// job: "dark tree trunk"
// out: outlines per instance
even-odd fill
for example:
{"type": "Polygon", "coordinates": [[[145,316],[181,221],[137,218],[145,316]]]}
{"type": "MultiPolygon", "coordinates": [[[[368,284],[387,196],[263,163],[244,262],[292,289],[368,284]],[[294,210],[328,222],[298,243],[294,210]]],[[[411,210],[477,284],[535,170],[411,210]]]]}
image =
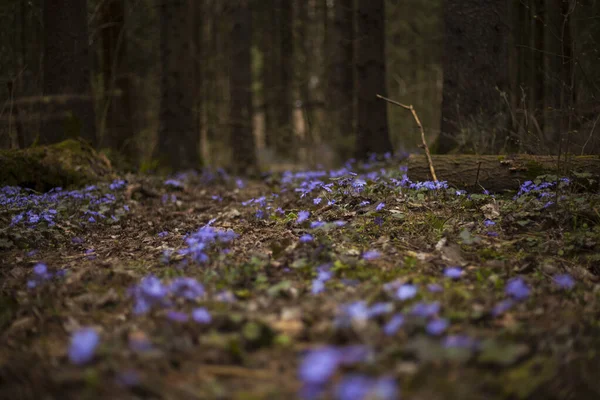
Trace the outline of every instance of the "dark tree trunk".
{"type": "Polygon", "coordinates": [[[45,1],[43,11],[44,31],[45,35],[44,48],[44,75],[43,92],[45,96],[49,96],[51,114],[42,124],[40,138],[40,143],[55,143],[70,137],[79,136],[96,146],[95,114],[91,90],[91,61],[89,55],[87,16],[87,0],[65,0],[63,1],[45,1]]]}
{"type": "Polygon", "coordinates": [[[106,97],[105,112],[106,121],[102,139],[103,145],[119,152],[131,159],[136,157],[136,149],[134,140],[130,83],[126,57],[127,53],[127,38],[124,30],[125,24],[125,5],[124,0],[105,0],[101,3],[100,20],[102,44],[102,68],[104,91],[106,97]]]}
{"type": "Polygon", "coordinates": [[[276,45],[277,41],[277,9],[275,0],[264,0],[261,16],[261,26],[262,39],[259,44],[260,49],[263,57],[263,65],[261,73],[262,77],[262,99],[264,106],[265,129],[264,136],[264,142],[266,148],[274,148],[277,128],[276,107],[275,109],[276,98],[275,94],[277,89],[278,81],[278,70],[279,50],[276,45]]]}
{"type": "MultiPolygon", "coordinates": [[[[333,139],[338,143],[349,143],[341,138],[354,136],[355,107],[354,96],[355,91],[354,78],[354,0],[340,0],[335,2],[333,28],[331,32],[330,50],[331,60],[328,66],[329,70],[329,97],[328,101],[329,113],[332,117],[333,139]]],[[[342,160],[346,160],[352,156],[352,149],[338,144],[338,153],[342,160]]]]}
{"type": "Polygon", "coordinates": [[[508,33],[507,24],[508,12],[506,0],[445,0],[444,5],[445,39],[445,47],[443,63],[444,72],[441,131],[436,150],[441,153],[447,153],[457,146],[457,137],[462,129],[468,129],[478,135],[488,134],[495,128],[502,128],[497,121],[498,113],[503,110],[502,99],[497,89],[502,91],[507,90],[508,80],[508,58],[507,47],[508,33]]]}
{"type": "Polygon", "coordinates": [[[356,39],[357,43],[356,52],[357,118],[357,140],[355,152],[357,158],[364,159],[371,153],[383,153],[393,151],[389,136],[387,114],[387,104],[376,97],[377,93],[386,97],[385,35],[384,16],[384,0],[358,0],[356,28],[356,39]]]}
{"type": "Polygon", "coordinates": [[[277,126],[277,131],[275,139],[275,150],[277,154],[285,158],[294,160],[297,156],[296,145],[293,123],[293,110],[294,106],[292,100],[294,40],[293,29],[293,4],[291,0],[287,0],[279,2],[280,11],[279,24],[279,36],[280,56],[279,60],[280,80],[277,90],[276,102],[277,126]]]}
{"type": "Polygon", "coordinates": [[[160,122],[157,146],[155,150],[157,157],[164,166],[177,170],[197,168],[200,166],[199,136],[195,129],[193,109],[194,103],[194,90],[190,82],[191,77],[193,83],[194,65],[191,49],[190,27],[193,14],[188,0],[159,0],[161,20],[160,24],[161,34],[160,53],[162,69],[161,75],[160,122]]]}
{"type": "Polygon", "coordinates": [[[247,0],[237,0],[236,8],[233,13],[233,25],[231,35],[231,58],[233,65],[230,77],[230,92],[231,96],[230,103],[230,118],[231,122],[230,145],[232,152],[232,165],[235,173],[245,173],[254,172],[256,165],[255,144],[253,128],[252,85],[251,56],[250,52],[252,43],[251,26],[252,15],[247,0]]]}

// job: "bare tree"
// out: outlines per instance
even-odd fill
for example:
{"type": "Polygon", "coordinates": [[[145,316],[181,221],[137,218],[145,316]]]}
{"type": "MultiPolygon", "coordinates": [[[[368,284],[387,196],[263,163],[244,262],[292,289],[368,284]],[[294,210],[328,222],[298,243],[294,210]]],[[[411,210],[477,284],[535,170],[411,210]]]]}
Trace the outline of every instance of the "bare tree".
{"type": "Polygon", "coordinates": [[[357,119],[357,140],[355,153],[358,158],[364,159],[371,153],[385,153],[393,150],[388,131],[387,104],[376,98],[377,94],[386,96],[385,35],[385,17],[384,0],[357,0],[356,39],[357,43],[356,50],[357,119]]]}
{"type": "Polygon", "coordinates": [[[131,92],[129,74],[127,66],[127,53],[128,45],[125,32],[125,0],[102,0],[99,11],[102,45],[102,74],[105,98],[104,111],[105,122],[102,140],[103,145],[119,152],[132,160],[136,155],[132,118],[131,92]]]}
{"type": "Polygon", "coordinates": [[[158,143],[154,153],[164,166],[177,170],[196,168],[200,166],[199,135],[195,128],[195,123],[193,111],[194,101],[194,89],[191,84],[194,74],[194,64],[191,49],[192,38],[190,34],[193,15],[191,3],[187,0],[157,0],[160,7],[160,29],[161,33],[160,54],[162,69],[161,74],[160,123],[158,135],[158,143]]]}
{"type": "Polygon", "coordinates": [[[92,144],[96,145],[95,113],[92,99],[90,74],[91,60],[89,55],[87,1],[83,0],[66,0],[62,1],[44,1],[43,16],[45,36],[44,41],[44,73],[43,92],[45,96],[51,96],[52,113],[42,125],[40,143],[55,143],[70,137],[80,136],[92,144]]]}
{"type": "Polygon", "coordinates": [[[506,22],[508,12],[506,0],[446,0],[444,4],[445,46],[443,64],[444,72],[441,131],[437,145],[437,152],[446,153],[455,148],[460,130],[468,127],[478,135],[486,135],[496,127],[498,113],[503,110],[502,99],[498,90],[506,90],[508,85],[508,56],[507,52],[508,30],[506,22]]]}
{"type": "Polygon", "coordinates": [[[230,102],[230,117],[231,121],[230,144],[232,152],[232,167],[236,173],[253,172],[256,168],[256,158],[255,143],[253,131],[252,82],[251,59],[251,49],[252,41],[251,26],[252,16],[247,0],[236,0],[236,7],[233,13],[233,25],[231,33],[231,59],[234,67],[231,69],[230,84],[231,97],[230,102]]]}

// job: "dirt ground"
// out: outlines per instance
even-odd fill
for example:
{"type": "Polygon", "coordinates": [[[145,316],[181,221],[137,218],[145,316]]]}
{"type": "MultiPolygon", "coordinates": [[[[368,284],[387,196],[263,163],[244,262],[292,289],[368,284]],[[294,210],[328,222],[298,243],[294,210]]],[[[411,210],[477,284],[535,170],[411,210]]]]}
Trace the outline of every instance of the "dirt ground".
{"type": "Polygon", "coordinates": [[[57,190],[44,194],[11,187],[0,188],[0,399],[275,399],[308,398],[362,399],[600,399],[600,257],[600,195],[581,184],[588,177],[543,177],[510,194],[466,193],[434,183],[410,183],[398,162],[383,160],[336,170],[270,174],[257,181],[240,180],[221,171],[181,174],[168,178],[138,175],[74,190],[57,190]],[[75,340],[86,328],[96,340],[75,340]]]}

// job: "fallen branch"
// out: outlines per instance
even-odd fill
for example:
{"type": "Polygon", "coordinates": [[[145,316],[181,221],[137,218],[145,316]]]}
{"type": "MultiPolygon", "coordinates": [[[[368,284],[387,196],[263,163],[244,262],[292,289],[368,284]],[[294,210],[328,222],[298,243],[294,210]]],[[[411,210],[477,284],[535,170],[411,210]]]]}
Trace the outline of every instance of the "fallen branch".
{"type": "MultiPolygon", "coordinates": [[[[491,192],[501,192],[507,190],[518,190],[523,182],[534,179],[538,176],[547,174],[561,176],[561,172],[557,169],[557,156],[542,156],[519,154],[509,156],[489,155],[458,155],[436,155],[432,157],[438,169],[439,178],[450,185],[461,189],[478,190],[482,187],[491,192]]],[[[570,163],[573,172],[589,173],[591,179],[598,179],[600,175],[600,156],[575,156],[570,158],[570,163]]],[[[411,181],[423,181],[429,178],[428,161],[424,155],[411,155],[408,160],[408,176],[411,181]]]]}
{"type": "Polygon", "coordinates": [[[413,105],[406,105],[390,99],[385,97],[378,94],[377,97],[386,101],[390,103],[401,107],[405,109],[410,111],[419,129],[421,134],[422,144],[425,150],[429,166],[430,173],[432,178],[434,182],[438,181],[433,164],[430,152],[426,141],[424,129],[420,120],[413,105]]]}

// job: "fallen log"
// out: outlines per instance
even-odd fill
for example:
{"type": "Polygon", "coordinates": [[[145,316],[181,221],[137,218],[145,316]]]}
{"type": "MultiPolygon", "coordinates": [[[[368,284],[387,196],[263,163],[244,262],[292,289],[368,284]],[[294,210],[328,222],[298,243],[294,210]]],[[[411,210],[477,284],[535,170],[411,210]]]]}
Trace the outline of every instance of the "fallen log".
{"type": "MultiPolygon", "coordinates": [[[[497,155],[432,155],[432,161],[439,181],[447,181],[450,186],[462,189],[473,190],[480,190],[484,188],[491,192],[500,192],[508,190],[517,190],[524,181],[531,180],[541,175],[551,174],[555,175],[559,171],[565,171],[565,161],[554,156],[543,156],[520,154],[507,156],[497,155]]],[[[586,172],[592,174],[595,178],[600,177],[600,156],[577,156],[568,158],[566,166],[570,172],[586,172]]],[[[408,176],[411,181],[425,181],[432,180],[429,164],[425,155],[411,155],[408,160],[408,176]]]]}
{"type": "Polygon", "coordinates": [[[11,150],[0,150],[0,187],[7,185],[26,187],[43,193],[55,187],[75,187],[90,183],[111,179],[115,177],[109,160],[102,154],[97,153],[92,147],[82,141],[74,140],[67,140],[56,144],[47,146],[37,146],[25,149],[11,150]]]}

